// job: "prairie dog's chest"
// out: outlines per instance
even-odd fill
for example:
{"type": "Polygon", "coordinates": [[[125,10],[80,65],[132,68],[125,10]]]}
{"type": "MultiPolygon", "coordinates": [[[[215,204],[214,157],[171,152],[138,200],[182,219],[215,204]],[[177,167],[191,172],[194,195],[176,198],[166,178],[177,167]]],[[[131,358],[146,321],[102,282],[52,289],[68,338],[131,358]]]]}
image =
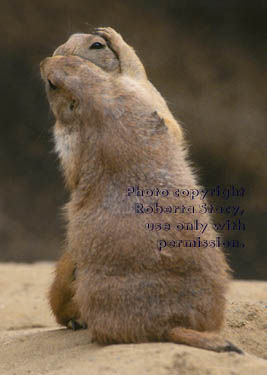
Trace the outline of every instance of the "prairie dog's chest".
{"type": "Polygon", "coordinates": [[[69,131],[71,130],[64,128],[66,127],[55,126],[54,130],[55,150],[64,164],[66,163],[70,163],[73,159],[78,150],[79,146],[80,136],[78,132],[79,131],[69,131]]]}

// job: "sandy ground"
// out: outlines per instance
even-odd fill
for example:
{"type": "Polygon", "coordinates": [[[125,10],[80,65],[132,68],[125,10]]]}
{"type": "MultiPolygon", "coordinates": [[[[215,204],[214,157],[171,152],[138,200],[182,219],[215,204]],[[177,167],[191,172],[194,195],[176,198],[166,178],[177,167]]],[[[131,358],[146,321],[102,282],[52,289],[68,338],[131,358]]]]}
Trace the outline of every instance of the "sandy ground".
{"type": "Polygon", "coordinates": [[[49,310],[46,297],[48,287],[53,275],[53,263],[38,263],[30,265],[10,264],[0,264],[0,375],[32,375],[47,374],[51,375],[86,374],[98,375],[123,374],[185,375],[267,375],[267,282],[243,281],[234,281],[228,296],[228,303],[224,333],[222,334],[245,351],[245,355],[239,355],[235,353],[226,353],[220,354],[176,344],[166,343],[159,343],[101,346],[90,343],[90,336],[87,330],[79,331],[74,331],[58,328],[49,310]]]}

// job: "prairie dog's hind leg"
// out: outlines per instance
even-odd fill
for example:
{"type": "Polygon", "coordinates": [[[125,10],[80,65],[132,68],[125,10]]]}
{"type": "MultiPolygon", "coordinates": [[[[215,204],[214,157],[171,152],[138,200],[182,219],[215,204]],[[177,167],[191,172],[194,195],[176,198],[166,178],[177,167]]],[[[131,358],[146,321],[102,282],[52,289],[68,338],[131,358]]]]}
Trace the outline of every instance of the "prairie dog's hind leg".
{"type": "Polygon", "coordinates": [[[121,73],[127,75],[131,76],[133,78],[140,80],[147,80],[146,72],[143,65],[132,47],[127,44],[123,39],[120,34],[110,27],[99,27],[94,30],[93,34],[96,34],[102,37],[108,42],[110,47],[117,55],[120,63],[121,73]]]}
{"type": "Polygon", "coordinates": [[[51,309],[56,319],[59,324],[75,330],[81,328],[86,328],[86,324],[80,321],[80,315],[79,310],[76,304],[73,300],[74,293],[75,269],[75,264],[70,253],[66,252],[59,260],[56,265],[55,276],[54,280],[50,288],[49,293],[49,301],[51,309]]]}

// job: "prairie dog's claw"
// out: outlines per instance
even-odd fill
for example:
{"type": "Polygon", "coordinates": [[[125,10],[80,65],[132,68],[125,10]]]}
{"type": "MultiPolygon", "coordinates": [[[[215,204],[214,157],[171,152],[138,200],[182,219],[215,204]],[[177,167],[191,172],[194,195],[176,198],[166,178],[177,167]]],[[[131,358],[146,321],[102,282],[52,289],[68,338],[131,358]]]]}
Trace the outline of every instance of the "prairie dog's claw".
{"type": "Polygon", "coordinates": [[[69,321],[67,325],[67,328],[74,330],[85,329],[87,328],[87,324],[81,321],[72,319],[72,320],[69,321]]]}
{"type": "Polygon", "coordinates": [[[96,34],[102,37],[106,40],[112,44],[114,44],[122,41],[123,40],[120,34],[110,27],[99,27],[94,29],[93,34],[96,34]]]}

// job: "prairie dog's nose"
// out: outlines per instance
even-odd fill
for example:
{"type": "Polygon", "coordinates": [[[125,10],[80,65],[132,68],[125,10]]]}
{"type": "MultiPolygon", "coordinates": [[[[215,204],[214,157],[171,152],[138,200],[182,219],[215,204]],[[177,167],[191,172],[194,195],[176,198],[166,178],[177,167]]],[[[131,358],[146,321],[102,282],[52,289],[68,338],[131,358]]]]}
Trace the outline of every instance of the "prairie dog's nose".
{"type": "Polygon", "coordinates": [[[53,82],[51,78],[49,79],[50,78],[47,79],[49,87],[51,90],[56,90],[57,88],[57,87],[53,82]]]}
{"type": "Polygon", "coordinates": [[[55,70],[57,62],[61,59],[63,58],[59,56],[56,57],[48,57],[41,61],[40,66],[40,70],[42,79],[46,82],[48,79],[49,81],[49,77],[54,70],[55,70]]]}

